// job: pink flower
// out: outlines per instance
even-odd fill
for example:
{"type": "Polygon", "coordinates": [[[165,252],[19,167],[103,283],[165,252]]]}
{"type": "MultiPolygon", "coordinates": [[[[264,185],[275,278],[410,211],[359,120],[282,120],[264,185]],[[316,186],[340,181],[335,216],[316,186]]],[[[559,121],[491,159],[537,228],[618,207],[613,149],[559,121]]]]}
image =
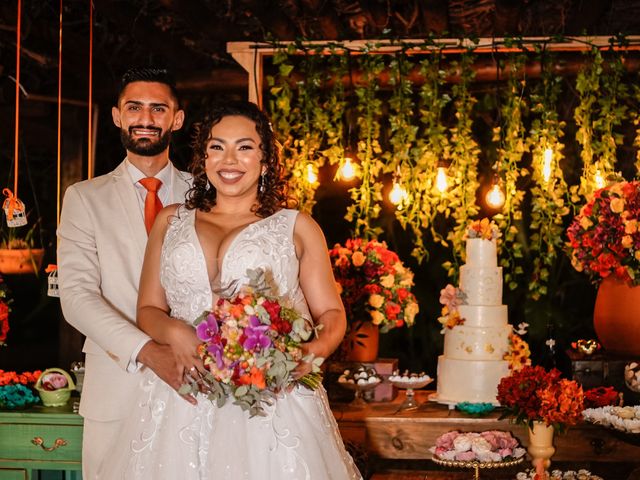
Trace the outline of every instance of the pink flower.
{"type": "Polygon", "coordinates": [[[41,383],[43,389],[48,391],[52,391],[64,388],[68,386],[67,378],[63,375],[58,373],[49,373],[43,379],[41,383]]]}

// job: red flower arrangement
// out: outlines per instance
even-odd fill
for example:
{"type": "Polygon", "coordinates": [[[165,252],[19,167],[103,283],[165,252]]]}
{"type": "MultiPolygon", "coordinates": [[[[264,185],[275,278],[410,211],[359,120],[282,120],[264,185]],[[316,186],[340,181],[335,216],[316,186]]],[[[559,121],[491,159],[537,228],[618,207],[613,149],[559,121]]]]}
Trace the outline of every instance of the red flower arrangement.
{"type": "Polygon", "coordinates": [[[386,243],[373,240],[366,242],[361,239],[351,239],[346,241],[345,246],[337,244],[329,251],[333,268],[333,272],[339,288],[349,321],[353,322],[367,318],[374,324],[379,326],[380,332],[385,333],[394,328],[413,325],[419,309],[415,296],[410,292],[413,285],[413,273],[403,265],[397,254],[388,249],[386,243]]]}
{"type": "Polygon", "coordinates": [[[596,408],[608,406],[617,406],[620,402],[620,394],[616,391],[614,387],[607,387],[601,386],[584,391],[584,400],[585,408],[596,408]]]}
{"type": "Polygon", "coordinates": [[[10,310],[9,305],[10,302],[8,289],[4,281],[0,275],[0,345],[4,345],[6,340],[9,329],[9,314],[10,310]]]}
{"type": "Polygon", "coordinates": [[[560,378],[560,372],[556,369],[548,371],[538,366],[524,366],[521,370],[512,372],[510,376],[502,378],[498,386],[498,392],[497,399],[506,410],[505,416],[515,416],[516,422],[525,424],[531,428],[534,421],[540,421],[561,431],[567,426],[575,425],[582,417],[581,413],[584,408],[584,396],[582,388],[577,382],[560,378]]]}
{"type": "Polygon", "coordinates": [[[33,387],[37,381],[42,372],[41,370],[38,370],[31,372],[26,371],[19,374],[14,371],[8,371],[0,370],[0,386],[13,385],[19,384],[33,387]]]}
{"type": "Polygon", "coordinates": [[[596,283],[613,274],[622,281],[634,285],[640,284],[640,181],[622,181],[597,190],[573,221],[567,230],[568,240],[567,247],[571,257],[572,264],[577,271],[584,272],[596,283]]]}

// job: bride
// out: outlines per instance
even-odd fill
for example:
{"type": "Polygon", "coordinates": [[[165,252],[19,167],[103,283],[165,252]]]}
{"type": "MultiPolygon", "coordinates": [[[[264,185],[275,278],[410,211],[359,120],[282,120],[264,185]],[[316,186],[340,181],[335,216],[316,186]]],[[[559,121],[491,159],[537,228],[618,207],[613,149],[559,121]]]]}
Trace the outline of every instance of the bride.
{"type": "MultiPolygon", "coordinates": [[[[195,181],[184,205],[171,205],[160,212],[149,237],[140,284],[138,303],[138,325],[156,341],[170,345],[185,378],[205,370],[196,352],[198,341],[192,323],[203,311],[212,309],[215,292],[230,294],[248,282],[247,269],[267,269],[278,287],[278,296],[286,298],[297,310],[322,326],[318,337],[303,345],[305,353],[327,358],[339,344],[345,332],[345,314],[334,280],[324,237],[318,225],[308,215],[286,208],[286,184],[268,117],[250,102],[229,102],[213,107],[197,126],[193,142],[194,158],[191,169],[195,181]]],[[[266,415],[253,417],[229,401],[219,409],[202,394],[183,398],[148,369],[128,421],[110,458],[105,459],[101,479],[261,479],[281,480],[294,479],[362,479],[343,444],[323,387],[312,391],[300,386],[279,394],[273,405],[265,407],[266,415]]],[[[312,367],[302,362],[294,374],[304,376],[312,367]]]]}

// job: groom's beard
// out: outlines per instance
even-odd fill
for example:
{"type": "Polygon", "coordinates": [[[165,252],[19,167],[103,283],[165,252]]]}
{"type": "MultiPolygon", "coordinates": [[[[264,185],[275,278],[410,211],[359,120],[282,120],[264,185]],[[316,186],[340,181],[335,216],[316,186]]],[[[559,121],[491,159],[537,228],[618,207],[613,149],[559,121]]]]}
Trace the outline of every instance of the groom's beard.
{"type": "Polygon", "coordinates": [[[120,135],[121,141],[125,149],[135,154],[142,156],[154,156],[160,154],[168,148],[171,140],[171,130],[167,130],[164,134],[162,134],[155,140],[148,138],[140,138],[136,139],[132,137],[132,133],[133,129],[144,129],[162,132],[161,128],[138,125],[133,125],[128,130],[120,128],[120,135]]]}

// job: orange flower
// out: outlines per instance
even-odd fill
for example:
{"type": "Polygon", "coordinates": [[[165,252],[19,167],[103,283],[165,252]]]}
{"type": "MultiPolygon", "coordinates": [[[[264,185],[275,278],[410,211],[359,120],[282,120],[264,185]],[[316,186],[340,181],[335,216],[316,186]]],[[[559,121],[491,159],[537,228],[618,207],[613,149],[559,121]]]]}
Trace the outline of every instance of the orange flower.
{"type": "Polygon", "coordinates": [[[353,264],[355,267],[359,267],[363,265],[366,259],[363,253],[361,252],[354,252],[352,256],[352,260],[353,264]]]}

